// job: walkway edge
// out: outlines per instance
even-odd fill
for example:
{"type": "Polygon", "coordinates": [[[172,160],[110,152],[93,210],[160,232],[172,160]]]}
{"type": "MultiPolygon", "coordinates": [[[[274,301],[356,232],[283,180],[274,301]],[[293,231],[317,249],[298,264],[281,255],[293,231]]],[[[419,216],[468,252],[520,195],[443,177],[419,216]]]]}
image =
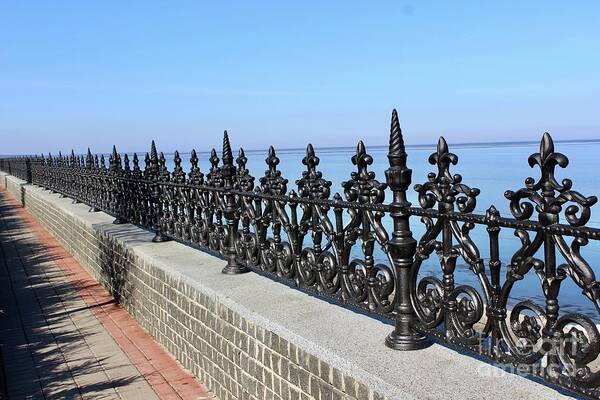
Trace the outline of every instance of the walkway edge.
{"type": "Polygon", "coordinates": [[[42,225],[48,228],[103,286],[118,298],[135,319],[172,354],[222,399],[237,398],[260,399],[270,398],[379,399],[385,398],[426,399],[443,397],[447,399],[470,398],[565,399],[569,398],[552,389],[519,376],[503,374],[501,370],[438,345],[416,352],[399,352],[387,349],[381,342],[391,327],[381,322],[297,292],[255,274],[225,276],[221,274],[224,261],[174,242],[151,243],[152,234],[128,224],[112,225],[112,218],[102,213],[89,213],[87,208],[8,176],[9,190],[22,194],[25,205],[42,225]]]}

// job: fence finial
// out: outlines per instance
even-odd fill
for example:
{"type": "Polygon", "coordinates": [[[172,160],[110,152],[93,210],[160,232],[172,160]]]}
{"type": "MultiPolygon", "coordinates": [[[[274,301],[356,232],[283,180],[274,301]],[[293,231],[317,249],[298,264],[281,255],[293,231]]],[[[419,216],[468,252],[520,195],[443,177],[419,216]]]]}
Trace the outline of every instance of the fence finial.
{"type": "Polygon", "coordinates": [[[222,160],[222,161],[225,166],[232,166],[233,164],[233,158],[232,151],[228,135],[228,133],[225,129],[223,139],[222,160]]]}
{"type": "Polygon", "coordinates": [[[550,154],[554,153],[554,145],[553,140],[551,136],[548,132],[544,132],[542,139],[540,143],[540,154],[541,160],[545,160],[550,154]]]}
{"type": "Polygon", "coordinates": [[[150,159],[153,164],[158,165],[158,155],[156,147],[155,142],[156,141],[152,140],[151,146],[150,159]]]}
{"type": "Polygon", "coordinates": [[[406,154],[404,142],[398,116],[396,109],[395,108],[392,112],[390,132],[389,147],[388,157],[391,167],[406,167],[406,162],[407,154],[406,154]]]}
{"type": "Polygon", "coordinates": [[[87,167],[91,167],[94,161],[93,156],[91,152],[91,150],[88,146],[86,160],[86,165],[87,167]]]}
{"type": "Polygon", "coordinates": [[[239,151],[238,156],[236,160],[236,162],[238,166],[238,170],[245,170],[247,161],[247,157],[245,155],[243,148],[240,148],[239,151]]]}

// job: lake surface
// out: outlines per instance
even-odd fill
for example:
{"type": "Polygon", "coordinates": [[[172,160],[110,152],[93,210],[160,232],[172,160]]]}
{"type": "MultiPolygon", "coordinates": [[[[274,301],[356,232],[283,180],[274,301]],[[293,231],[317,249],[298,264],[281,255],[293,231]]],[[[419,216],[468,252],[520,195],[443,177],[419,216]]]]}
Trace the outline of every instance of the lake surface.
{"type": "MultiPolygon", "coordinates": [[[[539,178],[539,168],[529,168],[527,161],[530,154],[539,151],[539,144],[525,143],[482,145],[453,145],[449,143],[450,151],[458,155],[459,159],[458,165],[451,168],[451,173],[460,173],[463,177],[463,182],[473,188],[479,188],[482,193],[478,196],[475,213],[484,214],[486,209],[493,204],[503,216],[510,217],[509,203],[503,195],[506,190],[517,190],[523,187],[526,177],[539,178]]],[[[566,169],[557,168],[556,175],[559,181],[567,177],[573,180],[573,189],[586,196],[600,195],[600,142],[557,142],[554,149],[566,155],[571,161],[566,169]]],[[[333,182],[332,195],[337,191],[343,193],[341,182],[348,180],[355,169],[350,160],[355,152],[354,148],[316,149],[316,154],[321,160],[319,168],[325,178],[333,182]]],[[[582,295],[580,290],[568,277],[562,284],[559,302],[563,311],[584,313],[598,321],[598,312],[589,300],[582,295]]],[[[408,165],[413,171],[413,184],[427,182],[427,173],[437,170],[426,161],[435,149],[435,145],[427,146],[407,147],[408,165]]],[[[300,149],[276,151],[280,160],[279,169],[284,177],[289,179],[288,190],[296,188],[295,181],[300,178],[304,168],[302,161],[305,151],[300,149]]],[[[516,284],[512,291],[513,303],[528,298],[533,299],[540,305],[544,306],[544,298],[538,278],[531,270],[528,277],[516,284]]],[[[502,229],[500,237],[501,257],[504,267],[520,246],[520,242],[509,229],[502,229]]],[[[367,146],[367,152],[373,156],[374,162],[370,169],[375,172],[378,180],[385,182],[384,171],[388,168],[387,147],[371,147],[367,146]]],[[[257,151],[246,151],[248,169],[257,179],[265,174],[267,150],[257,151]]],[[[467,284],[478,289],[479,283],[464,261],[459,258],[455,278],[456,284],[467,284]]],[[[600,277],[600,243],[593,241],[582,249],[582,254],[600,277]]],[[[487,263],[489,256],[488,235],[484,227],[476,227],[471,235],[487,263]]],[[[435,254],[421,267],[421,275],[441,275],[438,261],[435,254]]],[[[418,218],[411,218],[411,227],[415,238],[419,239],[425,230],[418,218]]],[[[600,228],[600,206],[594,206],[588,226],[600,228]]],[[[209,152],[198,152],[201,170],[205,173],[209,170],[209,152]]],[[[189,171],[189,153],[181,153],[185,170],[189,171]]],[[[376,262],[387,262],[385,255],[379,249],[376,255],[376,262]]],[[[418,206],[417,195],[411,188],[408,199],[418,206]]],[[[173,167],[172,154],[166,154],[169,170],[173,167]]],[[[355,246],[355,255],[360,258],[360,246],[355,246]]],[[[389,191],[386,195],[386,202],[392,200],[389,191]]],[[[564,262],[559,255],[556,263],[564,262]]],[[[501,277],[503,281],[505,273],[504,268],[501,277]]],[[[391,225],[388,218],[385,225],[391,225]]]]}

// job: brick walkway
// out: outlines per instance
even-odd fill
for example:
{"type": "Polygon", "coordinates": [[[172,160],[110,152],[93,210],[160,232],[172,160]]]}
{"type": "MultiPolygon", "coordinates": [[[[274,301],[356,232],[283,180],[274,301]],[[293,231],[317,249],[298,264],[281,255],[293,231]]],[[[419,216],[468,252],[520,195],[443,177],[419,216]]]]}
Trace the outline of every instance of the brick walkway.
{"type": "Polygon", "coordinates": [[[187,372],[158,344],[114,300],[47,231],[42,228],[5,190],[0,195],[0,345],[8,398],[121,399],[213,399],[212,395],[187,372]]]}

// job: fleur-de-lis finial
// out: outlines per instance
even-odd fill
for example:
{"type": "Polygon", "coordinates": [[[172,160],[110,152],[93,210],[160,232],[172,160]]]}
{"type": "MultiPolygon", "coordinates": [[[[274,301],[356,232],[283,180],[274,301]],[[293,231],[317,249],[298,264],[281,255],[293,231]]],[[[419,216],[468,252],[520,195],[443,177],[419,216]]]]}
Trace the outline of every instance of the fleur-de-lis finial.
{"type": "Polygon", "coordinates": [[[249,170],[246,168],[247,158],[243,149],[244,148],[239,149],[238,157],[236,158],[237,168],[237,183],[239,187],[243,190],[247,191],[251,191],[254,187],[254,182],[255,178],[249,174],[249,170]]]}
{"type": "Polygon", "coordinates": [[[110,157],[109,169],[110,173],[115,174],[119,172],[121,168],[120,157],[115,145],[113,145],[113,148],[112,153],[110,157]]]}
{"type": "Polygon", "coordinates": [[[267,158],[265,160],[268,166],[271,171],[275,171],[280,161],[276,154],[275,150],[273,146],[270,146],[269,149],[267,158]]]}
{"type": "Polygon", "coordinates": [[[196,152],[193,148],[190,158],[190,163],[191,167],[188,177],[190,183],[195,185],[199,185],[203,184],[204,179],[204,175],[202,174],[198,165],[199,160],[196,152]]]}
{"type": "Polygon", "coordinates": [[[102,153],[100,160],[100,167],[101,171],[103,174],[106,173],[106,167],[105,158],[103,154],[102,153]]]}
{"type": "Polygon", "coordinates": [[[359,141],[357,145],[356,152],[351,160],[353,164],[357,166],[357,171],[351,173],[351,180],[342,183],[346,197],[348,201],[358,201],[362,203],[370,202],[376,204],[383,202],[385,195],[384,189],[387,185],[376,180],[374,172],[368,170],[368,166],[373,163],[373,158],[367,152],[363,142],[359,141]]]}
{"type": "Polygon", "coordinates": [[[141,178],[142,177],[142,173],[141,169],[139,165],[139,159],[137,153],[134,153],[133,158],[133,176],[137,178],[141,178]]]}
{"type": "Polygon", "coordinates": [[[127,153],[125,153],[124,156],[124,172],[126,176],[130,175],[131,171],[130,166],[130,162],[129,157],[127,153]]]}
{"type": "Polygon", "coordinates": [[[211,168],[209,174],[207,175],[208,183],[213,186],[217,186],[218,187],[222,185],[222,177],[221,170],[219,167],[219,159],[217,155],[216,149],[213,148],[211,151],[211,155],[209,159],[211,164],[211,168]]]}
{"type": "Polygon", "coordinates": [[[437,204],[446,211],[452,211],[456,205],[461,213],[467,213],[473,211],[476,205],[476,198],[479,194],[480,190],[476,188],[472,188],[462,183],[462,176],[459,174],[451,174],[449,166],[458,164],[458,156],[449,152],[448,146],[446,141],[443,137],[439,137],[436,151],[429,156],[428,160],[431,165],[437,166],[437,174],[433,172],[428,174],[428,181],[424,184],[417,184],[414,188],[419,194],[419,202],[422,208],[431,208],[437,204]]]}
{"type": "Polygon", "coordinates": [[[217,155],[216,149],[213,148],[211,151],[211,155],[209,159],[210,163],[211,163],[212,169],[218,169],[219,159],[217,155]]]}
{"type": "Polygon", "coordinates": [[[316,166],[319,164],[320,160],[315,154],[313,146],[309,143],[306,150],[306,154],[304,158],[302,160],[303,165],[307,166],[308,173],[313,175],[316,174],[316,166]]]}
{"type": "Polygon", "coordinates": [[[159,177],[161,180],[168,181],[170,176],[166,166],[166,159],[163,152],[161,152],[159,158],[159,177]]]}
{"type": "Polygon", "coordinates": [[[144,158],[144,168],[143,175],[145,179],[152,179],[154,174],[151,164],[150,156],[148,152],[146,152],[144,158]]]}
{"type": "Polygon", "coordinates": [[[179,152],[176,150],[174,154],[174,161],[173,180],[178,183],[184,183],[185,181],[185,173],[181,165],[182,161],[179,152]]]}
{"type": "Polygon", "coordinates": [[[239,151],[237,159],[236,157],[236,162],[238,166],[238,170],[242,169],[246,169],[247,158],[243,149],[244,148],[240,148],[239,151]]]}
{"type": "Polygon", "coordinates": [[[506,191],[504,195],[510,202],[511,212],[515,218],[521,220],[530,218],[533,214],[535,203],[535,208],[540,215],[540,221],[545,224],[550,224],[558,222],[558,216],[564,204],[573,203],[565,209],[565,218],[570,225],[577,226],[585,225],[589,220],[591,213],[590,207],[598,201],[595,196],[586,197],[578,192],[571,190],[573,182],[569,179],[563,179],[560,184],[555,177],[555,170],[556,166],[563,168],[568,166],[569,160],[564,154],[555,152],[553,140],[549,133],[545,132],[540,142],[540,151],[531,155],[528,159],[528,163],[532,168],[537,165],[540,169],[540,177],[537,181],[532,177],[528,177],[525,181],[525,188],[515,191],[506,191]],[[521,202],[524,198],[532,202],[521,202]]]}
{"type": "Polygon", "coordinates": [[[190,157],[191,171],[193,171],[198,168],[198,164],[199,160],[196,153],[195,149],[192,149],[190,157]]]}
{"type": "Polygon", "coordinates": [[[276,169],[280,161],[276,154],[274,147],[270,146],[267,157],[265,160],[269,170],[265,171],[265,176],[260,179],[262,189],[264,193],[279,195],[284,195],[287,191],[287,186],[288,180],[281,176],[281,172],[276,169]]]}
{"type": "Polygon", "coordinates": [[[94,161],[94,159],[90,148],[87,149],[86,166],[88,168],[92,168],[94,161]]]}
{"type": "Polygon", "coordinates": [[[448,184],[453,182],[454,178],[449,171],[450,165],[456,165],[458,162],[458,157],[454,153],[450,153],[445,139],[442,135],[438,141],[436,152],[430,155],[429,160],[430,164],[437,165],[438,169],[437,179],[438,179],[440,183],[444,183],[448,184]]]}
{"type": "Polygon", "coordinates": [[[320,160],[315,154],[312,144],[308,144],[305,157],[303,158],[302,162],[307,168],[307,170],[302,172],[302,178],[296,181],[300,197],[304,197],[324,199],[328,198],[330,194],[330,187],[332,183],[322,178],[322,173],[316,170],[320,160]]]}

